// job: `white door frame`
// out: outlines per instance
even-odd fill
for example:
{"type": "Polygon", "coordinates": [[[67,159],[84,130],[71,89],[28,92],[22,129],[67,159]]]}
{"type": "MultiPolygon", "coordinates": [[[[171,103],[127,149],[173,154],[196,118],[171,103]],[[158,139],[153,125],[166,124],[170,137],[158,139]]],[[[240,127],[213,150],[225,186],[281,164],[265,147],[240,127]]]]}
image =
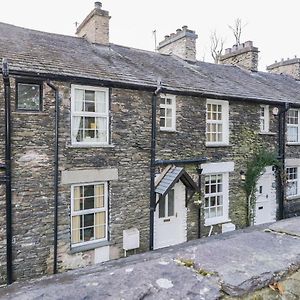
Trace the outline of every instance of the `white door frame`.
{"type": "Polygon", "coordinates": [[[256,201],[254,207],[254,225],[257,225],[276,221],[276,212],[277,208],[276,201],[276,190],[275,188],[276,184],[275,179],[275,175],[272,166],[265,167],[265,172],[260,176],[257,182],[256,189],[256,201]]]}
{"type": "MultiPolygon", "coordinates": [[[[165,201],[160,200],[160,203],[157,204],[156,209],[154,215],[154,249],[157,249],[181,243],[187,241],[187,218],[186,195],[186,188],[184,184],[179,180],[172,189],[174,192],[174,210],[171,209],[170,214],[168,216],[169,201],[168,196],[165,197],[165,201]],[[164,214],[162,208],[160,213],[160,205],[164,205],[164,214]]],[[[157,200],[160,198],[157,194],[157,200]]]]}

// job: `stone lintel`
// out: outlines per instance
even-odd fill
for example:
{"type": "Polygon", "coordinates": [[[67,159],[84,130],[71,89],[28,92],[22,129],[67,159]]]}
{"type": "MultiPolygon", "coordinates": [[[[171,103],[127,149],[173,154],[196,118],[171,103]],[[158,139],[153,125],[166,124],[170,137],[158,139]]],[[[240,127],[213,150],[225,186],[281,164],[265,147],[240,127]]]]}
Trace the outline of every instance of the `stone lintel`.
{"type": "Polygon", "coordinates": [[[118,169],[114,168],[109,168],[105,169],[98,169],[70,170],[66,170],[62,171],[61,182],[63,184],[74,184],[85,183],[98,182],[105,181],[118,180],[118,169]]]}

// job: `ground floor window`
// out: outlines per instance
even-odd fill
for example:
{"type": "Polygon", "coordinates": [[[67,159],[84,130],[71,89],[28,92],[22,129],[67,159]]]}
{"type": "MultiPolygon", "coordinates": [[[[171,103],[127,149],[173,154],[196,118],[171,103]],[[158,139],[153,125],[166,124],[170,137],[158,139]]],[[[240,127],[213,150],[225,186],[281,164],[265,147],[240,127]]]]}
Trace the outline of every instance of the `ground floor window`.
{"type": "Polygon", "coordinates": [[[205,176],[205,205],[204,203],[205,217],[206,219],[211,218],[219,217],[223,216],[223,174],[209,174],[205,176]]]}
{"type": "Polygon", "coordinates": [[[96,241],[107,240],[107,200],[108,196],[107,187],[107,183],[92,183],[94,184],[74,185],[72,186],[71,197],[71,237],[72,245],[78,245],[90,243],[96,241]]]}
{"type": "Polygon", "coordinates": [[[204,178],[204,202],[203,204],[205,220],[205,225],[208,226],[223,223],[230,221],[229,218],[229,172],[232,172],[234,169],[234,162],[221,162],[219,163],[210,163],[201,165],[202,171],[204,178]]]}
{"type": "Polygon", "coordinates": [[[296,167],[287,167],[286,170],[287,179],[287,183],[286,194],[287,198],[292,197],[298,196],[299,194],[299,185],[298,183],[299,179],[298,168],[296,167]]]}

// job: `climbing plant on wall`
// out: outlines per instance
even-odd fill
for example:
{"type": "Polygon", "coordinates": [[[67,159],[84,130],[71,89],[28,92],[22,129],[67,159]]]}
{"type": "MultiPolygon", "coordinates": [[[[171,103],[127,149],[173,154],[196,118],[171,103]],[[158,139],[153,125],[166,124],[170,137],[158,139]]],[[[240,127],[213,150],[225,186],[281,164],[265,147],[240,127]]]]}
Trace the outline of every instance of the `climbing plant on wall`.
{"type": "Polygon", "coordinates": [[[277,157],[276,153],[270,152],[264,149],[262,149],[254,155],[252,160],[247,163],[247,168],[245,176],[244,189],[247,197],[248,203],[248,225],[252,224],[254,217],[254,209],[256,201],[256,187],[258,179],[262,175],[264,171],[267,166],[275,166],[280,168],[280,163],[277,157]]]}

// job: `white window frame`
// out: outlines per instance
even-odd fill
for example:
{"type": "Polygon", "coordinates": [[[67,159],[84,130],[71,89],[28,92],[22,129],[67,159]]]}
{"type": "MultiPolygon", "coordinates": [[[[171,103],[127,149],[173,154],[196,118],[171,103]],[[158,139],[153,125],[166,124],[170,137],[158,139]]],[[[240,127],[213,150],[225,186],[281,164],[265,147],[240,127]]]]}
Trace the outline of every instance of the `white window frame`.
{"type": "Polygon", "coordinates": [[[221,100],[207,99],[206,104],[206,146],[224,146],[229,145],[229,102],[227,101],[221,100]],[[209,134],[208,129],[208,124],[222,124],[222,141],[208,141],[207,135],[209,134]],[[222,107],[222,115],[221,120],[208,120],[208,109],[207,111],[208,104],[217,105],[221,105],[222,107]]]}
{"type": "Polygon", "coordinates": [[[161,94],[160,97],[161,99],[165,99],[165,103],[166,101],[166,99],[171,99],[172,103],[173,104],[161,103],[160,104],[160,108],[164,108],[166,112],[166,109],[171,109],[172,111],[172,116],[171,118],[172,124],[170,127],[164,126],[160,126],[160,130],[163,131],[176,131],[176,97],[175,95],[165,94],[161,94]]]}
{"type": "Polygon", "coordinates": [[[108,241],[108,183],[106,182],[93,182],[89,183],[85,183],[75,184],[71,185],[71,238],[71,247],[74,248],[84,245],[87,245],[96,243],[104,241],[108,241]],[[100,239],[96,239],[79,243],[72,243],[72,237],[73,231],[72,220],[73,216],[78,216],[86,214],[97,213],[99,212],[105,212],[106,222],[105,238],[100,239]],[[104,185],[104,207],[102,208],[94,208],[92,209],[75,211],[74,208],[74,188],[77,187],[83,186],[87,186],[89,185],[104,185]]]}
{"type": "Polygon", "coordinates": [[[300,144],[300,109],[294,109],[292,108],[288,110],[286,120],[287,118],[287,143],[290,144],[300,144]],[[290,124],[289,121],[289,113],[293,111],[298,113],[298,124],[290,124]],[[290,128],[296,128],[297,130],[297,141],[291,141],[289,136],[288,133],[288,129],[290,128]]]}
{"type": "Polygon", "coordinates": [[[269,131],[270,118],[269,105],[260,105],[260,132],[263,133],[268,133],[269,131]],[[263,111],[263,115],[262,113],[263,111]]]}
{"type": "MultiPolygon", "coordinates": [[[[229,215],[229,172],[232,172],[234,169],[234,162],[224,162],[220,163],[215,163],[203,164],[201,165],[202,171],[203,176],[210,175],[222,175],[222,189],[223,211],[223,215],[221,216],[209,218],[205,218],[205,226],[209,226],[218,224],[223,223],[230,222],[229,215]]],[[[203,209],[205,209],[205,201],[203,204],[203,209]]],[[[204,195],[205,193],[205,185],[204,187],[204,195]]]]}
{"type": "Polygon", "coordinates": [[[109,126],[110,121],[109,116],[109,89],[100,87],[80,85],[72,85],[71,88],[71,142],[73,146],[97,146],[108,145],[109,143],[109,139],[110,135],[109,126]],[[73,132],[74,121],[74,117],[82,117],[103,117],[107,118],[106,131],[107,133],[105,142],[85,141],[79,141],[81,142],[76,141],[76,137],[73,132]],[[99,91],[100,92],[104,92],[105,94],[106,106],[106,112],[104,113],[92,112],[84,112],[86,111],[76,112],[75,109],[75,91],[76,89],[93,91],[95,92],[99,91]]]}

